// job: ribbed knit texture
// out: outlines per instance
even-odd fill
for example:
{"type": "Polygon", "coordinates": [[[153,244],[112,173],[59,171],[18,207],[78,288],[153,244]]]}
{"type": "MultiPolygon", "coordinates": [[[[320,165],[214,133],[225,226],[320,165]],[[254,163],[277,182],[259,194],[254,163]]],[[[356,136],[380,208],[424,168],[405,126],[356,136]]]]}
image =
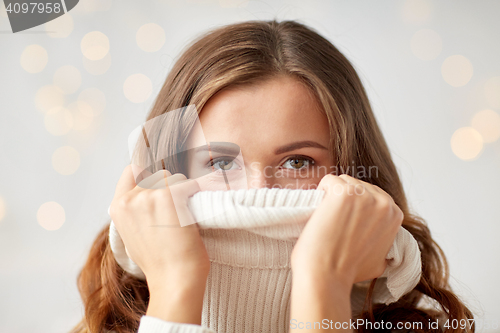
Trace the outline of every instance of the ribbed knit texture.
{"type": "Polygon", "coordinates": [[[141,319],[139,328],[137,333],[213,333],[213,331],[207,328],[205,328],[199,325],[182,323],[167,322],[162,320],[155,317],[147,316],[143,316],[141,319]]]}
{"type": "MultiPolygon", "coordinates": [[[[207,280],[202,313],[202,326],[209,328],[218,333],[255,332],[287,332],[289,326],[291,279],[290,255],[294,245],[307,221],[324,196],[324,192],[316,190],[260,189],[229,191],[211,191],[199,192],[189,199],[188,206],[198,224],[200,233],[211,261],[210,273],[207,280]]],[[[420,279],[421,269],[420,251],[415,240],[407,230],[401,228],[387,257],[391,260],[384,274],[377,281],[374,293],[375,302],[390,304],[413,289],[420,279]]],[[[125,270],[138,277],[144,278],[142,272],[126,255],[123,244],[113,224],[110,229],[110,242],[118,262],[125,270]]],[[[359,314],[365,298],[367,283],[358,283],[353,288],[351,296],[353,316],[359,314]]],[[[192,331],[180,331],[168,330],[159,332],[170,332],[187,333],[192,331]]]]}

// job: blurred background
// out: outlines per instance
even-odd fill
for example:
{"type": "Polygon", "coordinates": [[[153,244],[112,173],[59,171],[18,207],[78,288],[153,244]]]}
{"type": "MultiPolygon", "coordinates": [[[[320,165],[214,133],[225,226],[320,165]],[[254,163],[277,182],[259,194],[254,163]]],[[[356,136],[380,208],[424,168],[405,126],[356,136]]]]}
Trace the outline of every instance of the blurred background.
{"type": "Polygon", "coordinates": [[[76,285],[76,278],[97,233],[107,222],[107,212],[119,175],[129,162],[127,141],[129,133],[144,121],[153,101],[173,63],[187,43],[208,29],[243,20],[294,19],[311,26],[337,46],[354,65],[363,81],[403,182],[412,209],[427,221],[434,237],[447,255],[451,270],[451,284],[484,326],[476,332],[500,332],[500,289],[498,285],[500,270],[500,139],[500,1],[381,0],[377,1],[180,0],[144,1],[80,0],[77,6],[67,14],[45,24],[17,33],[12,33],[3,3],[0,4],[0,132],[0,333],[66,332],[82,318],[83,309],[76,285]]]}

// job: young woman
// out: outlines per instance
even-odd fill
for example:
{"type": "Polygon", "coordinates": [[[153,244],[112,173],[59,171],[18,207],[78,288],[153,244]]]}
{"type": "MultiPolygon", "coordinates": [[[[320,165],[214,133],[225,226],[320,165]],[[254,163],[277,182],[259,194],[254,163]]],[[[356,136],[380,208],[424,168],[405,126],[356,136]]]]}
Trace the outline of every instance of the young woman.
{"type": "MultiPolygon", "coordinates": [[[[461,321],[473,318],[472,313],[451,290],[448,281],[448,266],[443,252],[433,239],[425,222],[409,210],[401,182],[360,80],[351,64],[330,42],[306,26],[293,21],[251,21],[226,26],[207,33],[192,44],[177,61],[168,76],[149,115],[148,120],[188,105],[195,104],[207,142],[232,142],[240,147],[245,163],[254,167],[247,169],[247,187],[316,188],[326,191],[324,199],[308,222],[294,247],[291,260],[293,275],[290,311],[296,321],[312,322],[327,318],[336,322],[348,322],[352,315],[349,294],[354,283],[380,277],[386,266],[385,258],[399,228],[403,227],[413,235],[421,252],[422,274],[418,285],[409,293],[390,305],[370,303],[360,316],[375,322],[423,322],[423,329],[412,329],[416,332],[474,332],[474,328],[429,328],[429,322],[445,318],[461,321]],[[354,177],[341,173],[319,173],[312,170],[346,170],[354,166],[368,168],[376,166],[377,173],[362,173],[354,177]],[[364,190],[358,195],[345,195],[357,187],[364,190]],[[336,186],[346,189],[343,193],[330,190],[336,186]],[[280,176],[266,169],[280,171],[280,176]],[[307,177],[298,171],[308,170],[307,177]]],[[[117,263],[110,248],[107,225],[98,236],[78,280],[79,287],[85,307],[85,316],[72,332],[137,332],[144,317],[177,324],[198,331],[193,325],[200,325],[205,284],[210,270],[210,261],[195,224],[179,228],[150,229],[145,226],[167,220],[179,226],[171,192],[167,189],[150,190],[138,187],[130,166],[124,170],[117,186],[110,212],[130,256],[144,272],[146,282],[124,271],[117,263]]],[[[180,126],[162,132],[169,147],[181,146],[190,128],[180,126]]],[[[172,160],[164,168],[165,177],[182,172],[190,176],[180,163],[172,160]]],[[[201,189],[194,179],[181,184],[183,195],[188,197],[201,189]]],[[[231,161],[214,161],[210,164],[224,170],[232,168],[231,161]]],[[[161,165],[150,172],[162,170],[161,165]]]]}

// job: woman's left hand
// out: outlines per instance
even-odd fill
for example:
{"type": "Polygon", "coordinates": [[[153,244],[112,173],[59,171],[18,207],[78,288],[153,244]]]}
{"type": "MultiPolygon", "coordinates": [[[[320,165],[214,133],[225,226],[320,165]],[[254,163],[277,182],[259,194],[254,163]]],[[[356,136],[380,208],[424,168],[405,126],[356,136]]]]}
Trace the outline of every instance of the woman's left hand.
{"type": "Polygon", "coordinates": [[[304,228],[292,252],[292,270],[298,273],[314,271],[321,272],[323,276],[334,276],[352,284],[378,277],[383,273],[387,265],[385,258],[391,247],[403,221],[403,214],[390,195],[377,186],[354,178],[345,174],[338,176],[329,174],[321,179],[317,189],[326,191],[322,202],[313,214],[304,228]]]}
{"type": "Polygon", "coordinates": [[[291,262],[293,275],[291,316],[313,322],[325,317],[337,321],[349,321],[351,317],[350,294],[353,284],[378,277],[383,273],[387,265],[385,260],[403,220],[403,214],[390,195],[378,187],[346,175],[337,176],[329,174],[322,178],[317,188],[326,192],[322,202],[315,211],[304,228],[292,252],[291,262]]]}

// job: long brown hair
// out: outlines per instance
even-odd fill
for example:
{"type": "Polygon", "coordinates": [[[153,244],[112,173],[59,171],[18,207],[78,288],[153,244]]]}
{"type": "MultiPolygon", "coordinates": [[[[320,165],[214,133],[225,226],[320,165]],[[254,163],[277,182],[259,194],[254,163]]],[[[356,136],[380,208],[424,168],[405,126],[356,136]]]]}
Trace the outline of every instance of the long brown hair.
{"type": "MultiPolygon", "coordinates": [[[[181,55],[174,65],[154,103],[148,121],[167,112],[194,104],[200,113],[208,99],[222,89],[236,85],[253,84],[281,75],[290,76],[306,84],[321,104],[329,123],[331,140],[331,152],[337,162],[338,169],[343,170],[353,166],[377,167],[377,175],[363,175],[360,179],[375,184],[390,194],[405,216],[403,225],[417,240],[422,256],[422,276],[417,286],[409,293],[390,305],[372,304],[371,296],[375,280],[372,281],[361,317],[376,322],[406,322],[411,323],[422,322],[422,329],[413,327],[414,332],[475,332],[474,326],[464,329],[449,327],[441,327],[437,330],[429,329],[429,321],[448,319],[455,319],[459,322],[473,318],[472,313],[452,290],[449,284],[449,269],[444,253],[432,238],[429,228],[424,220],[410,211],[397,170],[392,160],[388,147],[378,126],[365,91],[353,66],[337,48],[311,28],[294,21],[248,21],[214,29],[194,41],[181,55]],[[424,301],[433,306],[423,306],[424,301]]],[[[99,234],[92,247],[87,261],[78,278],[78,285],[85,307],[84,319],[74,328],[73,333],[100,333],[109,329],[119,333],[137,332],[140,318],[146,312],[149,295],[146,282],[133,277],[118,266],[112,254],[108,240],[109,223],[99,234]]],[[[185,142],[174,142],[186,137],[190,126],[178,126],[162,132],[168,146],[173,147],[185,142]]],[[[182,171],[182,166],[174,161],[167,167],[172,173],[182,171]]],[[[157,140],[150,140],[152,153],[158,152],[157,140]]],[[[151,171],[160,167],[156,165],[151,171]]]]}

